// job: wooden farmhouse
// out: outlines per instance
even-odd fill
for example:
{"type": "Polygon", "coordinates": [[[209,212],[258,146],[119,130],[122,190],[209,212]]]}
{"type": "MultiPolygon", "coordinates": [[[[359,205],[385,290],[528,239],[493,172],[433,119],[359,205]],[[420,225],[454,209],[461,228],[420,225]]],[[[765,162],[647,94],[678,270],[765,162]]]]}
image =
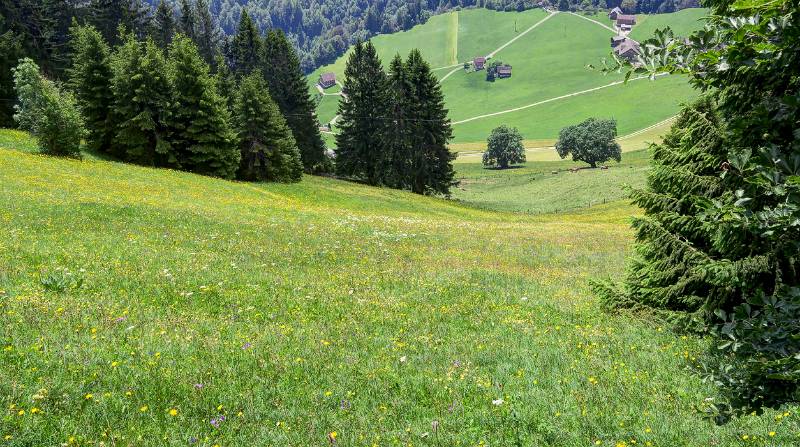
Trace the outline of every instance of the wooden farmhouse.
{"type": "Polygon", "coordinates": [[[485,57],[480,56],[473,59],[473,65],[475,70],[480,70],[484,69],[486,61],[485,57]]]}
{"type": "Polygon", "coordinates": [[[629,15],[619,14],[616,19],[616,26],[620,29],[624,31],[629,31],[632,27],[632,26],[636,24],[636,19],[635,15],[629,15]]]}
{"type": "Polygon", "coordinates": [[[619,15],[623,14],[623,11],[618,7],[614,7],[608,14],[609,19],[614,20],[616,20],[618,16],[619,15]]]}
{"type": "Polygon", "coordinates": [[[612,39],[612,47],[614,52],[618,57],[626,59],[630,61],[634,61],[640,53],[640,44],[636,41],[629,38],[625,38],[615,46],[612,39]]]}
{"type": "Polygon", "coordinates": [[[510,78],[512,75],[512,66],[508,65],[501,65],[497,67],[497,76],[500,78],[510,78]]]}
{"type": "Polygon", "coordinates": [[[335,73],[330,72],[321,74],[318,83],[323,88],[328,88],[334,86],[336,83],[335,73]]]}

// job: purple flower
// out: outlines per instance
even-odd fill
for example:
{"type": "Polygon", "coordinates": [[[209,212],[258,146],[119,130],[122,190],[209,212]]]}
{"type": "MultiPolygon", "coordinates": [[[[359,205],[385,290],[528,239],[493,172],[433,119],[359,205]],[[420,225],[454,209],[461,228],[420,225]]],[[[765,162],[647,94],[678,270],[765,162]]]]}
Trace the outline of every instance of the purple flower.
{"type": "Polygon", "coordinates": [[[209,423],[215,428],[219,428],[220,424],[225,421],[225,415],[221,415],[216,418],[212,418],[209,423]]]}
{"type": "Polygon", "coordinates": [[[246,342],[242,347],[243,350],[249,349],[252,345],[250,342],[246,342]]]}
{"type": "Polygon", "coordinates": [[[200,390],[205,386],[201,383],[195,383],[194,386],[195,389],[200,390]]]}

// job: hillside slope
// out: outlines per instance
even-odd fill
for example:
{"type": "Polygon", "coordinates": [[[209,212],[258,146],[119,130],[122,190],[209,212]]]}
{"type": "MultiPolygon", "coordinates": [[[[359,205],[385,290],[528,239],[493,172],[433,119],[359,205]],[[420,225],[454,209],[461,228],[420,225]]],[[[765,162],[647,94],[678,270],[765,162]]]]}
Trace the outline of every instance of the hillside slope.
{"type": "MultiPolygon", "coordinates": [[[[507,123],[518,127],[527,139],[553,139],[562,127],[592,116],[616,118],[620,134],[630,133],[673,116],[681,104],[697,96],[684,77],[663,77],[656,80],[636,79],[624,85],[622,74],[603,75],[586,67],[590,64],[596,65],[610,57],[609,39],[614,33],[604,26],[611,22],[603,14],[585,17],[569,13],[552,13],[539,9],[522,12],[501,12],[478,9],[467,9],[432,17],[428,22],[401,33],[378,36],[372,39],[385,66],[396,53],[404,55],[412,48],[418,47],[439,76],[454,126],[455,143],[483,141],[495,126],[507,123]],[[485,71],[467,72],[460,65],[477,56],[488,56],[513,66],[512,78],[487,82],[485,71]],[[452,63],[454,53],[458,63],[452,63]]],[[[689,9],[670,14],[641,15],[632,35],[638,39],[649,37],[655,27],[672,26],[680,34],[700,27],[699,18],[705,14],[705,9],[689,9]]],[[[322,123],[329,123],[336,115],[339,95],[319,96],[318,117],[322,123]]],[[[320,68],[309,76],[312,92],[317,95],[315,84],[320,73],[333,71],[341,82],[347,55],[332,64],[320,68]]]]}
{"type": "Polygon", "coordinates": [[[619,275],[632,235],[625,221],[634,210],[618,203],[580,213],[536,217],[475,210],[446,201],[312,177],[293,185],[239,183],[109,162],[54,159],[18,151],[4,143],[0,149],[0,406],[5,409],[0,424],[3,445],[129,445],[147,446],[330,445],[427,445],[629,445],[737,445],[743,433],[787,445],[798,428],[797,417],[747,416],[720,428],[708,424],[694,410],[713,390],[686,371],[706,347],[634,318],[601,313],[587,286],[588,277],[619,275]]]}

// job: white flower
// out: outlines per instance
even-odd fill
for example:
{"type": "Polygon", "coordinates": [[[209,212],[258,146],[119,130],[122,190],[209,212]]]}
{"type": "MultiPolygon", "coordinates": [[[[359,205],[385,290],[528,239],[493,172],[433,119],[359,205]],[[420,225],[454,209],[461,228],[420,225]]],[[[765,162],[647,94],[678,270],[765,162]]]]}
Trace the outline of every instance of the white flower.
{"type": "Polygon", "coordinates": [[[399,361],[402,363],[406,362],[407,358],[407,356],[403,356],[401,357],[400,357],[399,361]]]}
{"type": "Polygon", "coordinates": [[[504,402],[505,401],[501,398],[499,399],[492,400],[492,404],[496,406],[502,405],[504,402]]]}

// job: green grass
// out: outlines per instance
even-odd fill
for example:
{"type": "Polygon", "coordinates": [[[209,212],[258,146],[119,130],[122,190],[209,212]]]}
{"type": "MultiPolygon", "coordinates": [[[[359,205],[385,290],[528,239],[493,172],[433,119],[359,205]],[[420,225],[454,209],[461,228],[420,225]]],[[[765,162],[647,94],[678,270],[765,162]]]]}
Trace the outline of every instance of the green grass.
{"type": "Polygon", "coordinates": [[[567,171],[573,167],[587,168],[587,163],[573,162],[569,159],[562,161],[530,161],[518,167],[502,170],[484,168],[476,156],[473,163],[456,163],[457,177],[461,184],[453,191],[453,198],[476,207],[505,211],[533,213],[552,213],[604,204],[625,199],[628,193],[624,186],[639,187],[644,185],[649,159],[647,151],[640,150],[623,154],[622,163],[608,162],[609,170],[582,169],[575,173],[567,171]]]}
{"type": "MultiPolygon", "coordinates": [[[[458,121],[524,106],[609,84],[622,79],[622,74],[602,75],[586,68],[588,64],[598,65],[610,56],[609,39],[612,34],[608,29],[570,14],[558,13],[499,52],[495,59],[511,64],[514,68],[513,78],[489,82],[485,81],[485,71],[470,73],[458,69],[441,84],[451,120],[458,121]]],[[[561,128],[589,116],[617,118],[621,132],[630,132],[649,126],[675,114],[680,103],[695,98],[697,94],[681,77],[652,83],[636,81],[627,86],[619,85],[515,112],[468,122],[454,126],[454,144],[482,142],[493,128],[501,124],[514,123],[528,140],[554,139],[561,128]]],[[[469,9],[432,17],[429,22],[402,33],[377,36],[373,40],[385,65],[398,51],[404,55],[411,47],[418,47],[434,68],[452,65],[452,54],[461,62],[492,52],[547,16],[545,11],[536,9],[520,12],[500,12],[483,9],[469,9]]],[[[706,10],[697,8],[670,14],[641,15],[632,35],[639,39],[651,35],[655,28],[670,25],[681,35],[702,26],[698,19],[706,14],[706,10]]],[[[315,82],[320,72],[334,70],[341,79],[346,55],[333,64],[321,68],[309,76],[310,82],[315,82]]],[[[332,101],[326,98],[320,105],[319,117],[324,122],[334,115],[332,101]]],[[[604,13],[588,16],[604,24],[612,23],[604,13]]],[[[445,68],[435,72],[440,79],[455,69],[445,68]]]]}
{"type": "Polygon", "coordinates": [[[687,36],[695,30],[702,28],[703,24],[702,19],[708,15],[708,10],[701,8],[689,8],[669,14],[653,14],[647,15],[641,14],[637,15],[637,24],[633,28],[630,35],[633,38],[641,41],[650,37],[654,34],[655,30],[670,27],[676,36],[683,37],[687,36]]]}
{"type": "MultiPolygon", "coordinates": [[[[620,276],[633,236],[626,220],[637,211],[622,201],[563,214],[533,216],[480,210],[459,203],[313,177],[291,185],[241,183],[103,161],[57,159],[0,148],[0,409],[0,445],[121,445],[154,446],[328,445],[331,431],[340,446],[558,445],[645,446],[786,446],[799,442],[797,407],[744,417],[718,428],[695,412],[715,391],[690,371],[705,350],[704,341],[679,336],[657,324],[621,314],[603,314],[587,283],[591,277],[620,276]],[[216,429],[209,421],[222,415],[227,418],[216,429]]],[[[12,135],[13,149],[31,144],[12,135]]]]}
{"type": "Polygon", "coordinates": [[[319,122],[323,125],[328,123],[335,117],[338,112],[338,104],[341,97],[339,96],[327,95],[322,97],[317,107],[317,115],[319,122]]]}

